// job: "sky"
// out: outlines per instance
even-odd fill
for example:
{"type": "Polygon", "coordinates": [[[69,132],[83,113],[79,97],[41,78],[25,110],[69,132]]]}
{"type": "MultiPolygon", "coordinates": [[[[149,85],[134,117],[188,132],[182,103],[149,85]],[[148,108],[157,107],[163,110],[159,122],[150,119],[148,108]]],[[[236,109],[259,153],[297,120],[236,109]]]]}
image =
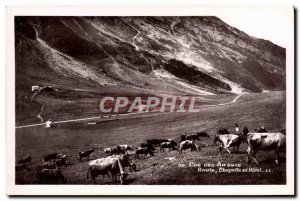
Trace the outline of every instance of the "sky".
{"type": "Polygon", "coordinates": [[[282,47],[287,48],[289,39],[287,38],[293,30],[293,13],[291,7],[287,9],[276,7],[256,7],[254,8],[248,7],[232,9],[222,12],[217,16],[225,22],[230,25],[246,33],[251,36],[268,40],[282,47]]]}

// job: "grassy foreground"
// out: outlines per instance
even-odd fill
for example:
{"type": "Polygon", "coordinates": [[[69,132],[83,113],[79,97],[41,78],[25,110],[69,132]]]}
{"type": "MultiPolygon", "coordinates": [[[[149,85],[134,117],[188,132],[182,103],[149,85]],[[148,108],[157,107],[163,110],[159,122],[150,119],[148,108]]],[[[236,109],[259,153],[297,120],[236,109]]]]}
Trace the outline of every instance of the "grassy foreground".
{"type": "MultiPolygon", "coordinates": [[[[211,137],[196,143],[202,148],[200,152],[185,151],[181,156],[177,151],[170,151],[160,152],[157,147],[154,157],[143,159],[134,159],[141,171],[129,173],[127,184],[284,184],[286,180],[286,173],[285,154],[281,155],[281,164],[276,166],[274,162],[274,152],[258,152],[258,160],[261,164],[260,168],[268,172],[236,172],[228,173],[219,171],[218,163],[229,164],[234,164],[242,169],[249,168],[246,161],[246,145],[242,146],[239,154],[229,154],[219,155],[218,147],[212,144],[213,138],[219,128],[227,128],[233,131],[235,122],[239,123],[240,127],[246,126],[252,131],[263,124],[270,131],[279,131],[285,128],[285,92],[269,92],[271,93],[250,94],[244,95],[234,103],[215,107],[201,108],[200,113],[171,113],[145,114],[133,116],[126,116],[110,121],[104,121],[94,125],[89,125],[87,121],[58,124],[56,128],[46,129],[41,126],[16,129],[16,160],[27,154],[32,155],[33,161],[30,171],[23,170],[16,172],[16,184],[35,184],[37,180],[36,171],[42,163],[43,155],[54,152],[60,152],[69,155],[70,165],[62,168],[63,173],[68,179],[68,184],[89,184],[86,178],[87,167],[88,161],[78,162],[77,152],[93,147],[97,150],[90,158],[104,157],[103,148],[125,143],[137,148],[140,143],[152,138],[171,138],[179,142],[181,134],[191,134],[201,130],[207,132],[211,137]],[[212,167],[213,172],[198,172],[199,165],[202,169],[206,166],[212,167]],[[190,167],[190,162],[197,165],[190,167]]],[[[112,184],[111,179],[99,177],[98,184],[112,184]]]]}

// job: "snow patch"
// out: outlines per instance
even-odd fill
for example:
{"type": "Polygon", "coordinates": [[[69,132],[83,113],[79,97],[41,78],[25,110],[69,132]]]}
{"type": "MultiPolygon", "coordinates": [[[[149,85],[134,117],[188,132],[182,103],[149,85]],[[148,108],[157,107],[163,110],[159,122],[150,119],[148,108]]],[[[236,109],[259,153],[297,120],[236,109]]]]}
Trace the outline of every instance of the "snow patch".
{"type": "Polygon", "coordinates": [[[157,70],[153,70],[153,72],[156,77],[163,78],[172,79],[176,79],[176,77],[163,69],[155,69],[157,70]]]}
{"type": "Polygon", "coordinates": [[[187,83],[180,81],[178,81],[176,82],[183,86],[189,89],[191,89],[199,93],[207,95],[215,95],[214,93],[208,92],[201,89],[199,89],[199,88],[187,83]]]}

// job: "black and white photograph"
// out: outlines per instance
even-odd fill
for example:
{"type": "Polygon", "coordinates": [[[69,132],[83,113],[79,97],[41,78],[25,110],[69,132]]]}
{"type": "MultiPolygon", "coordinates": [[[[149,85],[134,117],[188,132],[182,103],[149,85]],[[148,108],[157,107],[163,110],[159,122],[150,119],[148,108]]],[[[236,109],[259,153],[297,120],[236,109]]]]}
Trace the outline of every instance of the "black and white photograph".
{"type": "Polygon", "coordinates": [[[135,193],[134,189],[147,188],[146,194],[165,194],[157,189],[167,187],[171,189],[181,186],[181,191],[171,190],[169,194],[227,194],[226,190],[212,193],[213,186],[232,187],[231,195],[249,194],[288,195],[294,193],[294,116],[286,108],[293,107],[294,91],[289,87],[294,85],[294,51],[293,46],[294,12],[292,7],[240,8],[223,8],[211,8],[206,12],[191,9],[183,14],[161,13],[159,9],[155,15],[148,12],[136,14],[138,9],[131,13],[111,14],[91,12],[77,13],[70,9],[68,13],[49,12],[33,14],[12,12],[8,22],[11,48],[9,52],[11,80],[7,83],[9,96],[14,100],[7,112],[12,122],[8,140],[13,146],[9,148],[12,155],[8,163],[15,170],[9,172],[7,178],[17,194],[64,194],[63,188],[70,189],[64,192],[69,194],[73,186],[93,189],[89,194],[96,195],[106,194],[103,189],[125,190],[131,188],[132,194],[143,195],[143,190],[135,193]],[[199,192],[183,191],[190,187],[203,189],[199,192]],[[260,26],[269,18],[273,18],[268,27],[260,26]],[[39,192],[30,192],[31,187],[45,188],[39,192]],[[234,187],[242,190],[233,192],[234,187]]]}

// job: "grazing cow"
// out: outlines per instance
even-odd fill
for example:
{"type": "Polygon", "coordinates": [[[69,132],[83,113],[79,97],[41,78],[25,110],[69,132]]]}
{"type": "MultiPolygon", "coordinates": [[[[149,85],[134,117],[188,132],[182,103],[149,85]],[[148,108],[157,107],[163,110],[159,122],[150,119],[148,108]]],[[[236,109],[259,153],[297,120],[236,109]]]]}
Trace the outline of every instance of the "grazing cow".
{"type": "Polygon", "coordinates": [[[160,144],[160,151],[164,151],[165,148],[168,148],[170,150],[172,147],[172,150],[177,150],[176,145],[178,144],[176,142],[172,140],[173,141],[163,142],[160,144]]]}
{"type": "Polygon", "coordinates": [[[230,134],[228,130],[225,128],[221,129],[219,129],[218,134],[222,135],[226,134],[230,134]]]}
{"type": "Polygon", "coordinates": [[[229,149],[227,148],[232,147],[233,147],[237,154],[239,152],[239,148],[240,144],[244,141],[244,139],[242,135],[241,136],[234,134],[225,134],[223,135],[217,134],[214,139],[214,141],[215,145],[218,141],[220,143],[219,148],[221,155],[224,148],[229,154],[231,153],[229,149]]]}
{"type": "Polygon", "coordinates": [[[141,142],[140,147],[145,148],[147,148],[151,150],[151,151],[155,151],[155,147],[151,144],[146,143],[142,143],[141,142]]]}
{"type": "Polygon", "coordinates": [[[271,150],[275,150],[275,163],[278,164],[279,154],[281,151],[285,151],[286,143],[286,137],[284,134],[280,133],[249,133],[247,136],[248,145],[249,145],[247,150],[248,156],[248,163],[250,163],[250,159],[254,159],[252,160],[257,164],[259,163],[258,162],[256,158],[256,154],[257,154],[259,150],[263,150],[267,151],[271,150]]]}
{"type": "MultiPolygon", "coordinates": [[[[124,162],[129,159],[128,155],[122,155],[121,158],[117,157],[110,157],[102,158],[94,160],[89,163],[89,168],[87,174],[87,178],[89,178],[89,174],[91,176],[90,181],[95,183],[96,185],[96,177],[99,175],[106,175],[109,173],[111,173],[113,181],[117,180],[116,179],[116,177],[120,172],[120,180],[121,184],[123,184],[126,176],[128,175],[125,173],[124,173],[122,165],[121,160],[124,160],[124,162]]],[[[129,161],[126,162],[130,163],[129,161]]]]}
{"type": "Polygon", "coordinates": [[[186,139],[189,140],[196,140],[201,141],[199,136],[197,134],[193,134],[191,135],[187,135],[186,139]]]}
{"type": "Polygon", "coordinates": [[[152,140],[147,140],[147,144],[150,144],[154,146],[159,146],[160,144],[160,140],[158,139],[150,139],[152,140]]]}
{"type": "Polygon", "coordinates": [[[112,148],[111,151],[111,155],[120,154],[121,152],[116,148],[112,148]]]}
{"type": "Polygon", "coordinates": [[[105,155],[111,155],[113,153],[111,153],[113,148],[104,148],[104,151],[105,155]]]}
{"type": "Polygon", "coordinates": [[[119,152],[120,153],[125,154],[125,152],[132,150],[132,147],[128,145],[118,145],[117,148],[119,152]]]}
{"type": "Polygon", "coordinates": [[[48,154],[44,156],[44,162],[45,162],[56,159],[58,157],[58,153],[50,153],[52,154],[48,154]]]}
{"type": "Polygon", "coordinates": [[[182,141],[180,144],[179,153],[183,153],[181,152],[186,149],[191,149],[191,151],[197,150],[195,151],[200,151],[200,147],[199,147],[196,145],[194,140],[184,140],[186,141],[182,141]]]}
{"type": "Polygon", "coordinates": [[[57,184],[61,179],[61,182],[65,184],[67,180],[67,178],[63,175],[61,171],[56,169],[42,169],[42,170],[38,172],[38,181],[41,185],[45,181],[51,182],[53,185],[54,183],[57,184]]]}
{"type": "Polygon", "coordinates": [[[24,157],[18,161],[18,165],[19,164],[31,165],[31,161],[32,159],[31,155],[28,155],[24,157]]]}
{"type": "Polygon", "coordinates": [[[140,154],[143,154],[145,159],[147,155],[150,154],[150,156],[154,156],[153,150],[154,151],[155,149],[152,145],[153,149],[152,150],[150,146],[147,147],[138,147],[135,153],[135,158],[138,158],[140,154]]]}
{"type": "Polygon", "coordinates": [[[210,138],[210,136],[205,132],[197,132],[197,136],[200,137],[205,137],[210,138]]]}
{"type": "Polygon", "coordinates": [[[79,152],[79,159],[81,162],[81,159],[85,157],[89,160],[89,157],[94,151],[93,147],[92,149],[91,149],[84,151],[79,152]]]}
{"type": "Polygon", "coordinates": [[[201,141],[199,136],[197,134],[193,134],[191,135],[181,135],[181,143],[182,141],[191,140],[197,140],[201,141]]]}
{"type": "Polygon", "coordinates": [[[46,169],[58,169],[56,162],[51,162],[47,161],[49,162],[44,162],[43,164],[43,168],[46,169]]]}
{"type": "Polygon", "coordinates": [[[131,161],[129,157],[129,155],[115,155],[111,156],[107,156],[112,158],[116,158],[120,159],[121,164],[124,169],[127,167],[129,167],[129,169],[132,173],[132,171],[137,171],[136,164],[131,161]]]}

